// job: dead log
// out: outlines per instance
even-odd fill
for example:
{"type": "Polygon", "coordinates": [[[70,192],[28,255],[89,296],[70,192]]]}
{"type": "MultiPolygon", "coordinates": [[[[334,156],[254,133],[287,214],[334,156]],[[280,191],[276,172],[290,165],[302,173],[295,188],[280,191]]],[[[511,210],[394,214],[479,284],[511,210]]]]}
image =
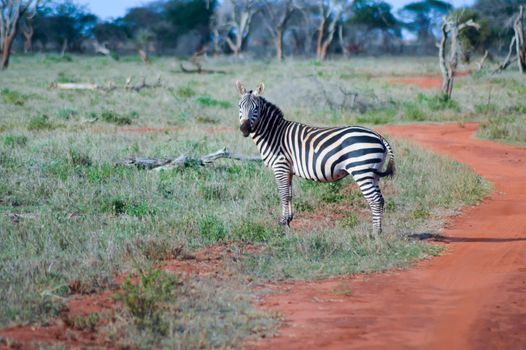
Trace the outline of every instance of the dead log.
{"type": "MultiPolygon", "coordinates": [[[[49,84],[49,89],[70,90],[95,90],[108,92],[117,89],[117,87],[114,82],[110,81],[106,85],[102,85],[90,83],[61,83],[53,82],[49,84]]],[[[137,85],[132,84],[133,77],[131,76],[127,78],[125,83],[122,88],[125,90],[138,92],[145,88],[157,88],[162,87],[161,76],[159,75],[155,82],[152,84],[147,83],[144,77],[142,77],[141,82],[137,85]]]]}
{"type": "Polygon", "coordinates": [[[206,53],[208,49],[208,45],[204,45],[201,49],[197,51],[192,55],[191,62],[196,68],[194,69],[190,69],[186,68],[182,62],[180,64],[181,71],[185,73],[209,74],[212,73],[224,74],[227,72],[216,70],[212,70],[204,69],[202,65],[202,58],[206,53]]]}
{"type": "Polygon", "coordinates": [[[242,161],[259,162],[263,160],[258,156],[248,156],[230,152],[226,147],[215,152],[198,158],[182,155],[174,159],[164,158],[135,157],[129,158],[117,163],[117,165],[132,166],[142,169],[149,169],[147,170],[155,169],[156,171],[173,169],[176,168],[183,168],[193,166],[205,166],[212,163],[218,159],[230,159],[242,161]]]}
{"type": "Polygon", "coordinates": [[[89,83],[61,83],[53,82],[49,84],[49,88],[51,89],[70,90],[105,90],[108,88],[101,85],[89,83]]]}

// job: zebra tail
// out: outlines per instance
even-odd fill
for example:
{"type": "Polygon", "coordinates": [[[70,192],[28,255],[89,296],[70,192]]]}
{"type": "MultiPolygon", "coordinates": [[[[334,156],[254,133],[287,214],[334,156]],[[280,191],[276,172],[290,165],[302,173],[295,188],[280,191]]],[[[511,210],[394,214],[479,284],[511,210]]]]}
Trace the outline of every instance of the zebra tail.
{"type": "Polygon", "coordinates": [[[395,163],[394,158],[394,154],[390,145],[386,140],[382,138],[382,141],[385,146],[389,156],[387,167],[385,171],[376,171],[376,174],[380,177],[392,177],[395,175],[396,171],[395,163]]]}

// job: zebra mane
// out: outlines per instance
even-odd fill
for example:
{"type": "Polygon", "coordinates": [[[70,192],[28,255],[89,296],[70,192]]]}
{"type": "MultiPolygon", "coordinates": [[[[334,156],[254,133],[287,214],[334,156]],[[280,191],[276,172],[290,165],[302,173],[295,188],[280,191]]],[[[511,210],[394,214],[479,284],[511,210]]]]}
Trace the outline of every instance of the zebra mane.
{"type": "Polygon", "coordinates": [[[267,100],[263,97],[262,96],[258,96],[258,97],[262,103],[261,106],[271,111],[275,111],[274,115],[278,117],[284,118],[284,114],[280,108],[271,102],[267,100]]]}

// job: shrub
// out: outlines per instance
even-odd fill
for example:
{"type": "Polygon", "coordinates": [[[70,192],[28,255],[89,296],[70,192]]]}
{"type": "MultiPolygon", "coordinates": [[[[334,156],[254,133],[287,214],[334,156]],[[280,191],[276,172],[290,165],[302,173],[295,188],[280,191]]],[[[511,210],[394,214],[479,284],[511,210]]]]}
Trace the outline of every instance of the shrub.
{"type": "Polygon", "coordinates": [[[228,101],[222,100],[217,100],[209,96],[205,95],[206,96],[199,96],[197,99],[198,104],[199,104],[206,107],[220,107],[226,109],[231,108],[232,104],[228,101]]]}
{"type": "Polygon", "coordinates": [[[451,109],[456,111],[460,110],[457,103],[452,99],[448,98],[447,95],[438,95],[430,96],[420,93],[416,96],[416,102],[420,104],[425,106],[432,111],[435,111],[447,109],[451,109]]]}
{"type": "Polygon", "coordinates": [[[416,103],[410,102],[405,104],[404,116],[404,120],[405,119],[413,121],[422,121],[426,119],[426,115],[425,114],[416,103]]]}
{"type": "Polygon", "coordinates": [[[143,201],[136,202],[132,200],[126,199],[119,197],[114,197],[104,203],[102,207],[103,211],[109,212],[115,215],[119,215],[126,214],[132,216],[140,217],[151,216],[157,214],[157,208],[151,207],[147,202],[143,201]]]}
{"type": "Polygon", "coordinates": [[[196,92],[189,86],[181,86],[183,87],[179,87],[176,91],[176,95],[183,98],[188,98],[192,97],[196,95],[196,92]]]}
{"type": "Polygon", "coordinates": [[[16,91],[8,89],[9,88],[5,88],[1,90],[0,89],[0,94],[3,98],[4,103],[13,105],[22,106],[26,102],[27,98],[27,96],[23,95],[20,93],[16,91]]]}
{"type": "Polygon", "coordinates": [[[209,215],[200,219],[198,223],[200,235],[205,239],[209,241],[215,242],[224,240],[226,237],[226,230],[222,220],[217,217],[213,215],[209,215]]]}
{"type": "Polygon", "coordinates": [[[168,327],[168,323],[163,319],[162,312],[165,306],[164,304],[175,297],[175,291],[178,281],[176,277],[158,269],[153,270],[140,271],[137,283],[132,283],[132,276],[128,276],[125,280],[122,286],[122,292],[116,295],[117,299],[122,301],[133,318],[134,322],[139,329],[147,329],[155,333],[162,335],[166,334],[168,327]]]}
{"type": "Polygon", "coordinates": [[[351,213],[350,215],[341,220],[341,225],[344,227],[352,228],[356,226],[359,222],[359,218],[358,217],[355,213],[351,213]]]}
{"type": "Polygon", "coordinates": [[[123,116],[114,111],[105,111],[101,112],[100,116],[102,120],[109,123],[113,123],[119,125],[128,125],[132,124],[132,116],[123,116]]]}
{"type": "Polygon", "coordinates": [[[65,107],[61,108],[57,111],[57,117],[61,119],[68,120],[76,115],[77,115],[77,111],[73,109],[65,107]]]}
{"type": "Polygon", "coordinates": [[[484,104],[478,104],[474,105],[475,112],[479,114],[486,114],[495,113],[497,110],[498,109],[496,105],[492,103],[486,103],[484,104]]]}
{"type": "Polygon", "coordinates": [[[57,78],[57,82],[60,83],[73,83],[78,82],[76,81],[78,80],[64,72],[59,72],[57,78]]]}
{"type": "Polygon", "coordinates": [[[41,114],[43,115],[33,117],[29,122],[28,126],[28,130],[48,130],[55,129],[57,126],[50,121],[48,116],[44,114],[41,114]]]}
{"type": "Polygon", "coordinates": [[[3,144],[9,147],[24,146],[26,145],[28,140],[27,136],[23,135],[5,135],[3,138],[3,144]]]}
{"type": "Polygon", "coordinates": [[[278,234],[277,229],[271,228],[267,224],[249,219],[243,219],[239,225],[234,227],[233,232],[234,238],[242,241],[249,242],[267,242],[269,241],[278,234]]]}

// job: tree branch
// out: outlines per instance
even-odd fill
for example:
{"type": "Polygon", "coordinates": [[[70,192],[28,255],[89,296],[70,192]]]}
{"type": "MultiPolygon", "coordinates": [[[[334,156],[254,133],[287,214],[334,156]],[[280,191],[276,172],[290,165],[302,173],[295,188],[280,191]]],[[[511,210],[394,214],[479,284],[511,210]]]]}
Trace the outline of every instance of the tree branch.
{"type": "Polygon", "coordinates": [[[142,169],[149,169],[147,170],[155,169],[156,171],[173,169],[174,168],[184,168],[190,166],[206,166],[221,158],[226,159],[239,160],[237,161],[262,162],[260,156],[248,156],[231,152],[225,147],[213,153],[196,158],[183,155],[173,159],[141,157],[133,157],[117,163],[117,165],[131,166],[135,166],[142,169]]]}

